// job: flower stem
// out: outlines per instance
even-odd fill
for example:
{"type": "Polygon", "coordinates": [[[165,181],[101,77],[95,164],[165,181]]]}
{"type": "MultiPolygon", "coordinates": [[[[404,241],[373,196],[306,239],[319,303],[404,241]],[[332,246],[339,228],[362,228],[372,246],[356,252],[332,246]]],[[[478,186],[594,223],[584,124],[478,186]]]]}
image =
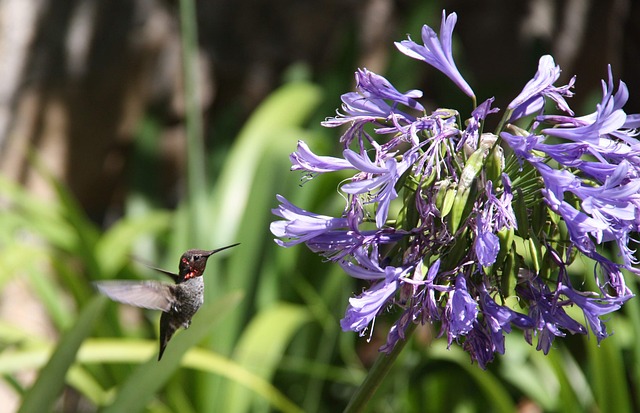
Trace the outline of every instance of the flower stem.
{"type": "Polygon", "coordinates": [[[394,362],[406,344],[406,343],[416,328],[416,324],[410,323],[406,330],[404,339],[398,340],[392,351],[388,354],[381,352],[374,364],[371,368],[365,379],[351,399],[343,413],[350,413],[363,412],[370,399],[371,399],[391,368],[394,362]]]}
{"type": "Polygon", "coordinates": [[[203,211],[204,198],[206,193],[206,169],[203,124],[201,109],[200,85],[198,63],[197,14],[195,0],[180,0],[180,17],[183,75],[185,99],[185,115],[187,150],[187,189],[189,205],[189,236],[194,243],[200,242],[203,216],[207,213],[203,211]]]}
{"type": "Polygon", "coordinates": [[[495,130],[494,134],[499,137],[504,128],[511,116],[513,112],[513,110],[511,109],[507,109],[504,113],[498,125],[495,130]]]}

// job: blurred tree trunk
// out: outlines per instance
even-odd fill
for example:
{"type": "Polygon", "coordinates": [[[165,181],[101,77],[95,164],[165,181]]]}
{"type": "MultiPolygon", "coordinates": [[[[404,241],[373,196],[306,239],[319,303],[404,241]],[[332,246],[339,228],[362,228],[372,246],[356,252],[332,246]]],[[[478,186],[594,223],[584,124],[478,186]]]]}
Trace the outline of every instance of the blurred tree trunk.
{"type": "MultiPolygon", "coordinates": [[[[173,183],[181,173],[183,108],[177,1],[143,0],[2,0],[0,4],[0,73],[5,74],[0,91],[0,171],[45,196],[50,189],[33,169],[27,155],[32,149],[52,174],[66,183],[92,218],[101,223],[110,208],[118,209],[127,185],[126,168],[133,137],[141,117],[149,109],[160,119],[164,135],[157,144],[166,147],[168,168],[161,168],[173,183]]],[[[213,101],[215,83],[223,85],[223,97],[216,107],[223,107],[239,101],[245,115],[281,81],[282,71],[298,59],[328,63],[320,49],[329,50],[340,38],[324,43],[336,33],[334,27],[349,21],[345,6],[336,0],[313,3],[294,2],[248,1],[240,9],[234,1],[198,1],[199,36],[201,41],[202,112],[206,117],[213,101]],[[214,80],[219,69],[219,79],[214,80]]]]}
{"type": "MultiPolygon", "coordinates": [[[[197,0],[203,86],[201,103],[209,147],[231,138],[228,131],[218,132],[210,120],[234,107],[234,122],[240,123],[260,101],[282,82],[283,73],[294,63],[304,63],[314,78],[336,74],[336,68],[343,70],[346,85],[359,65],[384,74],[394,49],[392,41],[404,39],[407,31],[418,33],[417,25],[428,22],[438,29],[441,6],[458,13],[457,40],[461,66],[480,97],[506,99],[516,94],[535,72],[538,56],[551,52],[562,67],[564,79],[579,72],[577,99],[588,98],[583,88],[599,89],[599,80],[606,75],[606,63],[613,62],[615,75],[622,76],[631,88],[630,108],[639,109],[640,72],[639,5],[631,0],[598,1],[592,0],[545,0],[472,2],[457,0],[427,2],[404,0],[243,0],[197,0]]],[[[164,195],[178,193],[183,158],[182,109],[177,0],[0,0],[0,171],[42,194],[49,188],[35,174],[26,154],[32,149],[54,175],[66,182],[88,213],[99,223],[110,209],[117,213],[130,183],[127,171],[132,140],[143,114],[152,112],[159,121],[163,133],[158,142],[163,154],[164,195]]],[[[425,67],[425,84],[419,85],[429,98],[446,102],[448,91],[432,80],[434,71],[425,67]]],[[[338,96],[327,96],[332,102],[338,102],[338,96]]]]}
{"type": "Polygon", "coordinates": [[[165,92],[172,87],[171,78],[177,69],[177,30],[166,10],[153,1],[103,0],[5,0],[0,5],[1,30],[0,45],[4,70],[14,75],[1,95],[0,142],[0,166],[4,172],[38,192],[47,191],[47,186],[33,171],[26,155],[32,148],[49,171],[66,182],[85,208],[96,218],[101,216],[113,199],[116,188],[122,183],[121,178],[133,132],[151,94],[165,92]],[[174,72],[162,77],[157,70],[159,59],[173,56],[175,61],[165,66],[174,72]]]}
{"type": "Polygon", "coordinates": [[[476,78],[476,92],[484,92],[484,96],[502,91],[506,96],[496,96],[496,106],[504,107],[535,73],[539,57],[544,54],[551,54],[562,69],[560,82],[566,82],[572,75],[577,75],[576,96],[569,102],[578,115],[582,112],[584,103],[589,103],[594,111],[593,100],[601,98],[600,79],[607,79],[607,64],[611,64],[616,81],[623,79],[629,87],[631,96],[626,113],[637,113],[640,109],[640,91],[640,75],[640,26],[636,23],[640,17],[640,5],[638,1],[626,0],[601,1],[595,0],[537,0],[517,1],[491,0],[483,2],[469,2],[462,0],[452,0],[447,11],[458,11],[458,25],[455,31],[460,37],[464,47],[463,59],[468,69],[476,78]]]}

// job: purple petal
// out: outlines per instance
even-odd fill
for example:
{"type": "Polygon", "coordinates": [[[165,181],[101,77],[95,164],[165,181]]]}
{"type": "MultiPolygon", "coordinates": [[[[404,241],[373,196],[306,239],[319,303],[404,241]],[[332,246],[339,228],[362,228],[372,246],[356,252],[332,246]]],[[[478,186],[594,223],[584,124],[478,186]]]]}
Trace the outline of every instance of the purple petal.
{"type": "Polygon", "coordinates": [[[500,250],[499,238],[493,232],[482,232],[478,234],[474,244],[474,250],[479,263],[483,266],[488,267],[494,263],[500,250]]]}
{"type": "Polygon", "coordinates": [[[277,195],[277,200],[282,203],[276,208],[271,210],[273,214],[280,217],[285,218],[285,220],[276,221],[271,223],[270,228],[271,232],[277,237],[282,238],[289,238],[289,241],[275,240],[278,245],[288,247],[307,241],[327,232],[337,228],[344,228],[349,224],[346,218],[336,218],[312,213],[299,208],[292,204],[280,195],[277,195]]]}
{"type": "Polygon", "coordinates": [[[366,328],[395,293],[399,283],[396,279],[395,281],[380,281],[357,297],[349,298],[349,305],[346,311],[345,316],[340,322],[343,331],[352,331],[359,332],[362,337],[366,328]]]}
{"type": "Polygon", "coordinates": [[[597,298],[586,297],[569,286],[563,285],[559,288],[559,292],[567,296],[569,300],[581,308],[594,334],[596,335],[598,343],[609,335],[606,330],[606,326],[599,316],[605,315],[618,310],[629,299],[634,295],[629,295],[621,297],[597,298]]]}
{"type": "Polygon", "coordinates": [[[401,93],[385,78],[365,69],[359,69],[356,73],[357,88],[369,99],[387,99],[400,104],[419,110],[424,110],[423,106],[413,99],[422,97],[422,91],[416,90],[411,90],[405,93],[401,93]]]}
{"type": "Polygon", "coordinates": [[[451,344],[452,340],[465,335],[471,331],[478,314],[477,304],[468,292],[466,285],[466,281],[463,275],[459,274],[456,278],[455,289],[450,293],[450,297],[446,307],[445,314],[447,322],[445,327],[448,332],[449,344],[451,344]]]}
{"type": "Polygon", "coordinates": [[[446,17],[446,13],[443,9],[440,36],[440,40],[434,30],[425,24],[422,30],[422,38],[424,45],[419,45],[410,39],[394,43],[399,51],[412,58],[424,61],[443,73],[453,81],[464,93],[470,97],[475,97],[474,92],[459,72],[454,62],[452,48],[452,35],[457,19],[456,13],[452,13],[446,17]]]}
{"type": "Polygon", "coordinates": [[[564,99],[564,96],[570,97],[574,94],[570,91],[576,79],[571,79],[568,85],[560,87],[554,87],[553,84],[559,77],[561,72],[560,67],[556,65],[552,56],[545,55],[540,58],[537,72],[534,77],[525,86],[521,93],[509,104],[508,108],[513,111],[510,121],[541,111],[544,104],[544,97],[548,97],[552,99],[557,103],[559,108],[572,115],[574,115],[564,99]]]}
{"type": "Polygon", "coordinates": [[[297,151],[290,155],[290,160],[292,164],[291,170],[303,170],[311,172],[321,173],[330,172],[347,169],[354,169],[352,165],[346,160],[328,156],[320,156],[316,155],[311,151],[306,143],[302,141],[298,141],[297,151]]]}
{"type": "Polygon", "coordinates": [[[359,154],[349,149],[343,150],[343,155],[346,161],[356,169],[363,172],[374,174],[380,174],[388,172],[387,168],[378,166],[370,160],[366,154],[359,154]]]}

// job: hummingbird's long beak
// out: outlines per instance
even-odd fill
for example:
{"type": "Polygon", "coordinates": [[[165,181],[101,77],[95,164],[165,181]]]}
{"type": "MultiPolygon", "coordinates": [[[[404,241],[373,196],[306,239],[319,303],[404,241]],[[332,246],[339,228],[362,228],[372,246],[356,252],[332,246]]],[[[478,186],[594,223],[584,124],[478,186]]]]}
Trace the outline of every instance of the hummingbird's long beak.
{"type": "Polygon", "coordinates": [[[234,247],[240,244],[241,243],[237,243],[209,251],[204,255],[208,257],[218,252],[234,247]]]}

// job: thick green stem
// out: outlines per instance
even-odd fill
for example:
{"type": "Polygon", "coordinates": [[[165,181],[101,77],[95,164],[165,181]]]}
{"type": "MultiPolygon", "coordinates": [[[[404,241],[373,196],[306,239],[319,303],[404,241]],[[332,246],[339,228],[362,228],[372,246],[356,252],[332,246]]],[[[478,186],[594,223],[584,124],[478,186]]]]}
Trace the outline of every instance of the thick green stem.
{"type": "Polygon", "coordinates": [[[363,412],[367,404],[374,394],[392,367],[394,362],[406,344],[406,343],[416,328],[416,324],[411,323],[407,328],[404,340],[399,340],[390,354],[380,353],[376,361],[370,370],[364,381],[353,396],[343,413],[350,413],[363,412]]]}
{"type": "Polygon", "coordinates": [[[180,0],[180,11],[184,96],[186,112],[187,164],[187,175],[188,197],[190,212],[190,234],[194,242],[198,242],[198,223],[201,217],[199,209],[206,191],[206,173],[202,115],[200,109],[201,98],[199,88],[197,25],[195,0],[180,0]]]}

